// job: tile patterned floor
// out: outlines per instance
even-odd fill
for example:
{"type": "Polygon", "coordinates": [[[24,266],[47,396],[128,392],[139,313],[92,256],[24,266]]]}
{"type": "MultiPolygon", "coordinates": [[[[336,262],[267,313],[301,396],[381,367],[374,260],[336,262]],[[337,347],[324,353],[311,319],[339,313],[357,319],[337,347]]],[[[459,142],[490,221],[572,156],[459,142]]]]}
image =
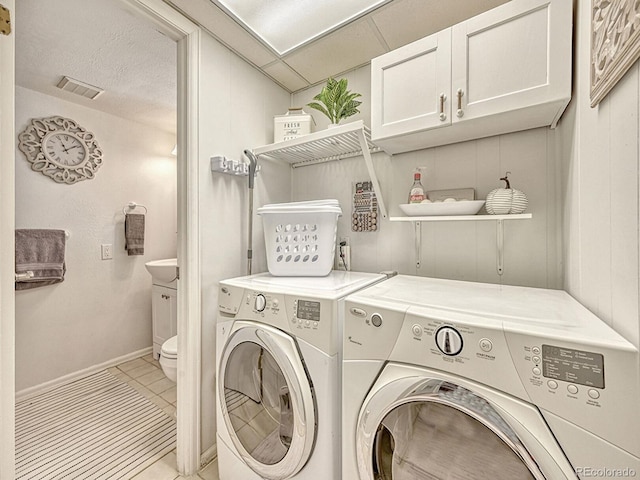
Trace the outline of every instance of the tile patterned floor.
{"type": "MultiPolygon", "coordinates": [[[[165,376],[158,361],[151,354],[138,358],[108,369],[111,374],[125,382],[131,386],[170,415],[175,414],[177,405],[176,392],[176,384],[167,378],[165,376]]],[[[180,476],[176,469],[176,455],[174,450],[131,479],[132,480],[219,480],[217,465],[215,460],[199,471],[197,475],[188,477],[180,476]]]]}

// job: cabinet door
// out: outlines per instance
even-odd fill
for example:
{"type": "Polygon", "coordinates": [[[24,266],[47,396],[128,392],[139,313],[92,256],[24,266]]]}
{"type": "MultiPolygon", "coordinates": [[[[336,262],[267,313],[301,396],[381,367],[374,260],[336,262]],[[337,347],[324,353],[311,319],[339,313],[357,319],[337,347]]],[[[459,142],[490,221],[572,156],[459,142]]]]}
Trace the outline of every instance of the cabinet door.
{"type": "Polygon", "coordinates": [[[372,60],[372,138],[390,137],[415,131],[436,128],[450,124],[450,96],[451,70],[450,66],[451,46],[451,30],[448,29],[407,45],[372,60]]]}
{"type": "Polygon", "coordinates": [[[152,288],[152,319],[153,343],[161,344],[168,339],[177,334],[177,291],[169,288],[153,285],[152,288]]]}
{"type": "Polygon", "coordinates": [[[453,122],[463,122],[467,120],[529,107],[565,98],[570,91],[571,71],[571,28],[572,2],[567,0],[514,0],[452,27],[452,103],[453,122]]]}

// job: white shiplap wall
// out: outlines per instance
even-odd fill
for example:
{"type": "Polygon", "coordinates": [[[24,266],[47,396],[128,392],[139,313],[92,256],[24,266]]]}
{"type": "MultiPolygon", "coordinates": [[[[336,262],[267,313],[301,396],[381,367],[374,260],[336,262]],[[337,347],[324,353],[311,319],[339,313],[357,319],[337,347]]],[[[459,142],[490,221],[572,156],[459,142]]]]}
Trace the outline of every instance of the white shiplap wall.
{"type": "MultiPolygon", "coordinates": [[[[350,231],[352,182],[369,179],[362,158],[294,169],[293,199],[338,198],[344,213],[339,222],[338,236],[349,236],[352,244],[352,269],[364,271],[397,270],[401,273],[465,280],[553,288],[561,288],[562,282],[560,203],[560,166],[556,153],[556,133],[550,129],[542,128],[390,156],[377,153],[374,160],[391,217],[401,215],[398,205],[406,202],[415,166],[426,166],[422,181],[427,190],[473,187],[481,200],[493,189],[505,185],[499,179],[509,170],[512,186],[525,192],[529,199],[528,212],[533,212],[533,219],[505,222],[505,272],[501,278],[496,272],[496,222],[422,223],[422,266],[417,270],[415,263],[413,224],[383,221],[379,233],[355,233],[350,231]]],[[[349,88],[363,94],[361,113],[346,121],[361,119],[370,124],[370,67],[363,67],[348,74],[349,88]]],[[[317,92],[319,87],[294,94],[292,106],[305,106],[317,92]]],[[[326,119],[318,112],[308,109],[317,120],[316,130],[326,128],[326,119]]]]}
{"type": "Polygon", "coordinates": [[[590,73],[590,10],[588,2],[576,2],[576,34],[573,99],[560,130],[562,149],[564,205],[564,232],[565,246],[563,256],[566,260],[565,289],[634,344],[640,347],[639,298],[639,190],[638,186],[640,154],[639,142],[640,136],[640,72],[637,62],[596,108],[591,108],[589,97],[590,73]]]}

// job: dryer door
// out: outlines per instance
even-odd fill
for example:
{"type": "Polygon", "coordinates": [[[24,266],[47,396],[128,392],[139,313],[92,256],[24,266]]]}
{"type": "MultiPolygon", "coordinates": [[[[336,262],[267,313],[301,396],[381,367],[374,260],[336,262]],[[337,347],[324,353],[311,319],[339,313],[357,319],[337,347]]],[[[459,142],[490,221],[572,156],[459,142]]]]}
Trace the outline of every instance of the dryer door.
{"type": "MultiPolygon", "coordinates": [[[[358,420],[357,443],[358,468],[361,480],[544,480],[573,479],[577,478],[537,410],[529,405],[496,392],[496,398],[489,398],[471,390],[449,380],[425,375],[415,376],[416,368],[404,367],[408,376],[394,379],[373,389],[365,401],[358,420]],[[512,403],[518,406],[507,413],[505,405],[510,409],[512,403]],[[547,435],[540,435],[541,427],[547,435]]],[[[404,368],[390,365],[399,372],[404,368]]]]}
{"type": "Polygon", "coordinates": [[[312,451],[316,428],[316,409],[311,385],[294,339],[290,336],[270,326],[249,322],[237,321],[234,325],[221,356],[218,382],[221,407],[228,432],[240,457],[262,478],[277,480],[289,478],[300,470],[306,463],[312,451]]]}

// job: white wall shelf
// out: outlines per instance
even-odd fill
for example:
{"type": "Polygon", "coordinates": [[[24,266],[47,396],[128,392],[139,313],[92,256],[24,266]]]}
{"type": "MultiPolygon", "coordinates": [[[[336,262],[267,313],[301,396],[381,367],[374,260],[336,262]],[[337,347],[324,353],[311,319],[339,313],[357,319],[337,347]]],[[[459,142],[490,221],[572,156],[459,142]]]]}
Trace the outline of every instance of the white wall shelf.
{"type": "Polygon", "coordinates": [[[530,213],[524,213],[522,214],[494,215],[471,215],[449,216],[414,216],[390,217],[389,220],[393,222],[414,222],[415,230],[415,244],[416,268],[420,268],[421,264],[422,236],[422,222],[470,221],[496,221],[497,225],[496,236],[496,243],[497,253],[496,268],[499,275],[504,274],[504,221],[513,220],[521,220],[530,219],[534,216],[530,213]]]}
{"type": "Polygon", "coordinates": [[[526,213],[524,214],[492,215],[470,215],[448,216],[415,216],[411,217],[407,216],[391,217],[388,219],[393,222],[416,222],[459,221],[489,221],[508,220],[529,219],[533,218],[531,213],[526,213]]]}
{"type": "Polygon", "coordinates": [[[360,156],[364,158],[377,199],[380,212],[383,218],[387,218],[387,212],[373,164],[371,154],[384,151],[371,141],[371,135],[369,129],[365,126],[363,121],[360,120],[302,136],[298,138],[256,148],[251,151],[259,158],[265,158],[288,163],[295,168],[360,156]]]}

